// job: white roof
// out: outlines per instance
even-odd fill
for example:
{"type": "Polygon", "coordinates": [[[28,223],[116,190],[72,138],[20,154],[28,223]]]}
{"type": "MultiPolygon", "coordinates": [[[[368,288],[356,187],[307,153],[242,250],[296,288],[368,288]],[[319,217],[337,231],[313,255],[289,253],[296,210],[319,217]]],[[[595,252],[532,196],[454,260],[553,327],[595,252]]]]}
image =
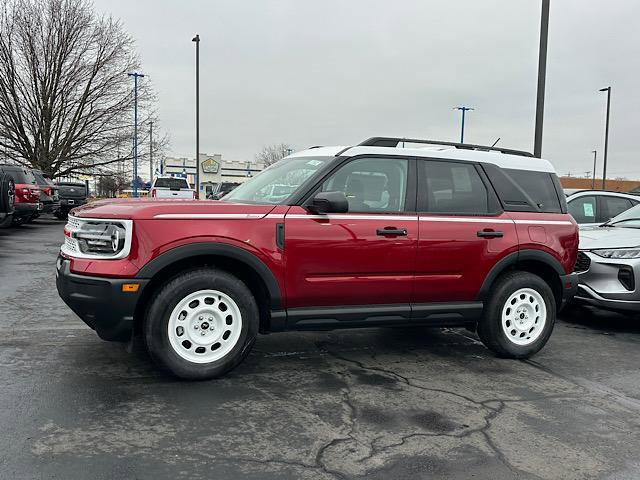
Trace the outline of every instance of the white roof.
{"type": "Polygon", "coordinates": [[[322,147],[314,148],[294,153],[289,157],[324,156],[334,156],[344,150],[343,155],[351,156],[371,154],[382,155],[400,155],[420,157],[433,157],[442,159],[463,160],[481,163],[490,163],[503,168],[555,173],[555,169],[549,161],[537,158],[503,153],[495,151],[487,151],[464,149],[446,146],[439,146],[435,145],[420,148],[379,147],[373,146],[355,146],[351,147],[343,146],[322,147]]]}

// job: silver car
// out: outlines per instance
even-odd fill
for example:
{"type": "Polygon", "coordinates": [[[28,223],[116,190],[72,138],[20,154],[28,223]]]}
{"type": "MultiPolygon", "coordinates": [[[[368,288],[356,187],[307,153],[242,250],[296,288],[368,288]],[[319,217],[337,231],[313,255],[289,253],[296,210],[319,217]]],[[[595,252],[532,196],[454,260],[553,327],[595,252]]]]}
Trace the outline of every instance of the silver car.
{"type": "Polygon", "coordinates": [[[578,259],[574,270],[579,273],[578,279],[579,285],[575,300],[608,309],[632,311],[640,311],[640,290],[636,287],[640,281],[640,204],[620,214],[601,226],[581,228],[578,259]]]}

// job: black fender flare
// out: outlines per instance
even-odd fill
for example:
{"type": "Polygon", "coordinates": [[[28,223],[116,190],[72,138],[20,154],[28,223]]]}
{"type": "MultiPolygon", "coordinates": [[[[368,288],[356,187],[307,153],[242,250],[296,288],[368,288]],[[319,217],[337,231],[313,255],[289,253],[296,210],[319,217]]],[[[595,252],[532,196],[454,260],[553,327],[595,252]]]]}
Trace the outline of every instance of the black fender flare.
{"type": "Polygon", "coordinates": [[[263,281],[268,291],[271,301],[270,309],[275,310],[282,308],[282,297],[279,285],[274,275],[264,262],[252,253],[242,248],[227,244],[212,242],[199,242],[173,248],[160,255],[149,262],[137,273],[136,278],[151,279],[161,270],[179,261],[198,256],[214,255],[229,258],[243,263],[253,269],[263,281]]]}
{"type": "Polygon", "coordinates": [[[561,277],[567,275],[559,261],[555,257],[548,253],[540,250],[527,249],[517,251],[507,255],[497,262],[488,273],[483,283],[478,296],[478,300],[483,300],[487,298],[490,289],[496,278],[510,267],[522,261],[531,260],[537,261],[543,263],[552,268],[561,277]]]}

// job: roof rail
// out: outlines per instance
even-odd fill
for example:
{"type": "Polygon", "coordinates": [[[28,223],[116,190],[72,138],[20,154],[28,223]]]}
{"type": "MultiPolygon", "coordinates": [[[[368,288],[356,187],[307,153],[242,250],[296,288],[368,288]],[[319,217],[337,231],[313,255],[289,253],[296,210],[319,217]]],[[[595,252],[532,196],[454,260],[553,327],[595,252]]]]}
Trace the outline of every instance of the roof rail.
{"type": "Polygon", "coordinates": [[[416,143],[430,145],[450,146],[458,149],[462,149],[484,151],[495,151],[507,154],[523,156],[529,157],[533,157],[533,154],[529,152],[511,149],[470,144],[431,140],[405,138],[387,137],[372,137],[362,142],[358,146],[396,147],[401,143],[416,143]]]}

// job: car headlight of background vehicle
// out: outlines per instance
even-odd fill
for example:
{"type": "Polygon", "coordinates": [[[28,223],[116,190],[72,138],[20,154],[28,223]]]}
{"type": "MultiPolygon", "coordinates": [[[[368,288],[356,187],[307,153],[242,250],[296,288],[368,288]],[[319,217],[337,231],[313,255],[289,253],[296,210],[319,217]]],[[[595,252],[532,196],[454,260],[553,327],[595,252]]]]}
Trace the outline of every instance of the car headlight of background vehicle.
{"type": "Polygon", "coordinates": [[[117,259],[126,257],[130,253],[133,222],[129,220],[85,219],[69,216],[69,220],[65,228],[65,242],[61,249],[63,253],[73,257],[84,258],[117,259]]]}
{"type": "Polygon", "coordinates": [[[640,247],[636,248],[620,249],[604,249],[592,250],[592,253],[604,258],[619,259],[629,259],[640,258],[640,247]]]}

